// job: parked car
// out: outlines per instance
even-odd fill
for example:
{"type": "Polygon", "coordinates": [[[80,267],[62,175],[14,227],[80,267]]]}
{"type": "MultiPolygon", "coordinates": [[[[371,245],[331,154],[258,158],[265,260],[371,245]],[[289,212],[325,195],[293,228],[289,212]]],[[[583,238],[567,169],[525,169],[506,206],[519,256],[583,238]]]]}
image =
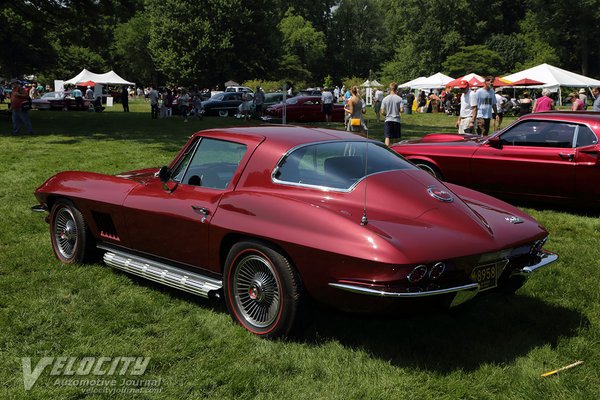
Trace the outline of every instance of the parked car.
{"type": "Polygon", "coordinates": [[[300,96],[319,96],[319,98],[322,94],[322,90],[319,88],[306,88],[308,89],[303,89],[299,91],[297,95],[300,96]]]}
{"type": "Polygon", "coordinates": [[[534,219],[517,208],[489,196],[455,185],[443,183],[380,144],[343,131],[274,125],[268,126],[205,130],[194,134],[169,166],[127,172],[113,176],[89,172],[62,172],[50,178],[34,192],[39,203],[33,210],[48,211],[52,246],[57,259],[67,264],[87,261],[99,248],[106,264],[166,285],[206,297],[222,296],[234,321],[259,336],[272,337],[288,334],[308,298],[346,310],[375,311],[413,307],[420,302],[434,302],[445,307],[459,305],[483,291],[498,289],[511,292],[519,288],[530,273],[556,260],[557,256],[542,249],[548,233],[534,219]]]}
{"type": "MultiPolygon", "coordinates": [[[[67,91],[63,92],[50,92],[46,93],[37,99],[32,99],[32,109],[45,110],[77,110],[76,103],[71,91],[67,91]]],[[[83,107],[78,110],[83,110],[87,111],[89,107],[89,100],[84,98],[83,107]]]]}
{"type": "Polygon", "coordinates": [[[206,115],[217,115],[223,117],[232,116],[236,114],[239,106],[242,103],[244,92],[223,92],[214,95],[208,100],[202,102],[202,106],[206,115]]]}
{"type": "MultiPolygon", "coordinates": [[[[279,103],[283,101],[283,93],[280,92],[276,93],[265,93],[265,100],[263,104],[263,110],[274,104],[279,103]]],[[[248,108],[251,114],[255,114],[256,108],[252,98],[246,102],[248,102],[248,108]]],[[[243,114],[243,109],[242,111],[243,103],[238,106],[238,111],[235,117],[241,118],[243,114]]]]}
{"type": "MultiPolygon", "coordinates": [[[[296,96],[286,100],[286,120],[290,122],[324,122],[326,119],[321,107],[321,97],[313,96],[296,96]]],[[[276,119],[281,119],[283,112],[283,104],[279,103],[268,107],[265,111],[265,120],[276,119]]],[[[332,117],[332,121],[339,122],[344,122],[344,107],[340,104],[333,104],[332,117]]]]}
{"type": "Polygon", "coordinates": [[[244,86],[228,86],[227,88],[226,86],[225,92],[239,92],[250,93],[254,93],[254,92],[251,88],[244,86]]]}
{"type": "Polygon", "coordinates": [[[600,205],[600,168],[599,156],[600,114],[580,112],[554,112],[528,114],[503,130],[487,138],[474,135],[442,134],[431,134],[417,140],[406,140],[392,146],[393,150],[401,154],[418,166],[428,171],[440,179],[462,185],[494,195],[508,198],[525,199],[600,205]]]}

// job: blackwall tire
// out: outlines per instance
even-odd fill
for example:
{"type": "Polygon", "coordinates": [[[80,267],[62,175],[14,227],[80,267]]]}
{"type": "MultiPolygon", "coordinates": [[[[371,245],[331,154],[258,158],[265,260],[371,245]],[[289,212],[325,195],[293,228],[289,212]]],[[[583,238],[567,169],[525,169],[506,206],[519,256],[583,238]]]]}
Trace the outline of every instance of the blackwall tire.
{"type": "Polygon", "coordinates": [[[91,255],[91,250],[92,240],[89,234],[87,225],[81,213],[70,201],[64,200],[58,200],[52,208],[50,216],[50,228],[51,240],[54,252],[57,258],[62,262],[66,264],[83,263],[89,259],[91,255]]]}
{"type": "Polygon", "coordinates": [[[261,337],[274,338],[289,335],[297,318],[301,297],[301,282],[299,276],[287,258],[278,251],[268,245],[256,241],[243,241],[235,244],[231,249],[225,262],[224,281],[224,294],[227,307],[234,321],[238,323],[251,332],[261,337]]]}

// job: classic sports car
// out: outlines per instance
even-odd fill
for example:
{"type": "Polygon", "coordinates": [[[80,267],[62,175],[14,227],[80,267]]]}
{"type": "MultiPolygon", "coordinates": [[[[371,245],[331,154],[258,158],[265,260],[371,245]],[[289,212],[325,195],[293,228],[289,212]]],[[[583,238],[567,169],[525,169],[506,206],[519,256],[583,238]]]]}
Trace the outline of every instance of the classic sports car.
{"type": "MultiPolygon", "coordinates": [[[[75,99],[72,95],[71,90],[66,92],[48,92],[38,99],[32,100],[32,108],[40,110],[78,110],[76,106],[75,99]]],[[[82,111],[87,111],[89,107],[89,100],[84,98],[83,108],[78,109],[82,111]]]]}
{"type": "MultiPolygon", "coordinates": [[[[325,122],[325,115],[321,107],[321,97],[315,96],[296,96],[286,100],[286,120],[289,122],[325,122]]],[[[281,119],[283,111],[283,104],[279,103],[268,107],[265,112],[265,120],[281,119]]],[[[344,122],[344,107],[340,104],[333,104],[332,117],[332,121],[339,122],[344,122]]]]}
{"type": "Polygon", "coordinates": [[[223,92],[215,94],[209,99],[205,101],[202,101],[202,107],[206,115],[217,115],[223,117],[232,116],[236,114],[239,105],[243,102],[245,93],[246,92],[223,92]]]}
{"type": "Polygon", "coordinates": [[[598,140],[600,133],[600,114],[580,112],[554,112],[528,114],[503,130],[487,138],[474,135],[442,134],[429,134],[418,140],[406,140],[391,146],[393,150],[442,180],[462,185],[500,197],[600,205],[600,146],[598,140]]]}
{"type": "Polygon", "coordinates": [[[149,279],[205,297],[222,295],[234,321],[259,336],[274,337],[289,333],[307,297],[350,311],[377,311],[402,308],[415,300],[449,307],[463,303],[482,291],[497,289],[516,291],[531,272],[556,260],[557,256],[542,249],[548,233],[532,218],[516,208],[491,197],[459,186],[446,184],[412,165],[380,143],[341,131],[287,126],[261,126],[257,127],[206,130],[194,134],[169,166],[129,172],[113,176],[87,172],[62,172],[50,178],[34,192],[39,204],[33,209],[48,212],[52,247],[58,259],[67,264],[87,261],[99,248],[106,264],[149,279]]]}

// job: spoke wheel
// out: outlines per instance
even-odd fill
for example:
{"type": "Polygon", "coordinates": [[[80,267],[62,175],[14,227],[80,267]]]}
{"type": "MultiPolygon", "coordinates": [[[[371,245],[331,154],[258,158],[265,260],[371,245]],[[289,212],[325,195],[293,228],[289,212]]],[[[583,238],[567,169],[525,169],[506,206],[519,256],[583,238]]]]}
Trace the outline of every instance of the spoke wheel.
{"type": "Polygon", "coordinates": [[[51,239],[54,252],[57,258],[67,264],[85,262],[92,252],[89,247],[92,243],[86,223],[80,211],[70,202],[66,200],[58,200],[53,206],[50,218],[50,223],[51,239]]]}
{"type": "Polygon", "coordinates": [[[240,309],[242,316],[250,323],[255,326],[263,328],[268,326],[274,322],[278,315],[281,303],[280,298],[280,285],[273,269],[268,260],[258,255],[249,255],[240,260],[233,277],[233,287],[235,300],[240,309]]]}
{"type": "Polygon", "coordinates": [[[443,181],[443,177],[441,173],[438,168],[428,163],[419,161],[415,161],[415,165],[419,168],[429,173],[436,178],[443,181]]]}
{"type": "Polygon", "coordinates": [[[225,264],[224,279],[224,293],[228,309],[234,321],[238,323],[251,332],[260,336],[272,338],[287,335],[291,330],[296,319],[300,301],[301,282],[297,273],[287,258],[278,251],[268,245],[258,242],[250,241],[238,242],[231,248],[225,264]]]}
{"type": "Polygon", "coordinates": [[[57,213],[53,232],[56,245],[56,249],[62,258],[68,259],[73,257],[78,244],[77,236],[78,232],[77,226],[74,215],[70,209],[66,208],[61,208],[57,213]]]}

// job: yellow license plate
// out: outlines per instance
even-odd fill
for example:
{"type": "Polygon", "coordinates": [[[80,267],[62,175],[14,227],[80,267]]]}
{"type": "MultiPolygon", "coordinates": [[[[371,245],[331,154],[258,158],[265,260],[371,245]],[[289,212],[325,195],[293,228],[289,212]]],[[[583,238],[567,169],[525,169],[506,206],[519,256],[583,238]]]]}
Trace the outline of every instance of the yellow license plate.
{"type": "Polygon", "coordinates": [[[493,288],[497,286],[498,274],[498,263],[489,264],[480,266],[473,269],[470,276],[472,280],[480,285],[480,289],[481,291],[493,288]]]}

